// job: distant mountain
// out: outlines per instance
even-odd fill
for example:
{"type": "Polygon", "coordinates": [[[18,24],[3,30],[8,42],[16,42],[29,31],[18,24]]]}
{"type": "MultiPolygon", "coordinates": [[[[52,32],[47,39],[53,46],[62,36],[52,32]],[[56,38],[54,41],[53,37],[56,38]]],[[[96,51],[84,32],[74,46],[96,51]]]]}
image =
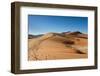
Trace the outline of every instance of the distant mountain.
{"type": "Polygon", "coordinates": [[[28,39],[37,38],[43,36],[43,34],[37,35],[33,35],[29,34],[28,37],[28,39]]]}
{"type": "Polygon", "coordinates": [[[72,32],[68,31],[70,32],[63,32],[62,34],[74,36],[82,38],[87,38],[88,36],[88,35],[78,31],[72,32]]]}
{"type": "Polygon", "coordinates": [[[84,34],[78,31],[74,31],[76,32],[71,32],[70,35],[73,35],[84,34]]]}
{"type": "Polygon", "coordinates": [[[50,36],[59,36],[63,37],[71,35],[69,36],[73,36],[81,38],[87,38],[88,36],[88,35],[78,31],[72,32],[68,31],[68,32],[57,33],[51,32],[44,34],[37,35],[33,35],[29,34],[28,37],[28,39],[37,38],[43,36],[49,37],[50,36]]]}
{"type": "Polygon", "coordinates": [[[67,31],[69,32],[63,32],[63,34],[68,34],[73,35],[84,34],[78,31],[73,32],[67,31]]]}
{"type": "Polygon", "coordinates": [[[69,31],[67,32],[62,32],[62,34],[70,34],[72,32],[69,31]]]}

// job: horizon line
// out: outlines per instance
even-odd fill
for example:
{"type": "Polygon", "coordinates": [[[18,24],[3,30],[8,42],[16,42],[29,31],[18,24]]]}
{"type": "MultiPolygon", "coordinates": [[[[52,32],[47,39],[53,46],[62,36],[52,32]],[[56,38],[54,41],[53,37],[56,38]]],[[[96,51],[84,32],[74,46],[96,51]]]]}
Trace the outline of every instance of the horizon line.
{"type": "MultiPolygon", "coordinates": [[[[84,34],[88,34],[88,32],[84,32],[76,31],[64,31],[67,32],[79,32],[84,34]]],[[[38,35],[45,34],[47,33],[42,33],[38,34],[28,33],[29,36],[29,34],[32,35],[38,35]]],[[[49,33],[65,33],[63,32],[46,32],[49,33]]]]}

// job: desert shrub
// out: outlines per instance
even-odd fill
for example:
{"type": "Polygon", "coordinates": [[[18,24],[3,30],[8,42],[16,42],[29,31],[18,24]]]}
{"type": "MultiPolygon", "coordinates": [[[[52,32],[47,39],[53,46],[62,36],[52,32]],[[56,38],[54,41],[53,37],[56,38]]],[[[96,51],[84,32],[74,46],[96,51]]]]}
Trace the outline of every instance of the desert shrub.
{"type": "Polygon", "coordinates": [[[75,44],[75,42],[70,40],[62,42],[65,44],[75,44]]]}

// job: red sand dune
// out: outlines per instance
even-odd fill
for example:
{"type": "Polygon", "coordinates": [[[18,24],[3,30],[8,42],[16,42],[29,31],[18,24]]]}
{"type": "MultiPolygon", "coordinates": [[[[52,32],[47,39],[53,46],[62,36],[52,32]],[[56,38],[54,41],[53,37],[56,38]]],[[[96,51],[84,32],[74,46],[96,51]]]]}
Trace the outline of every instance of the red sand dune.
{"type": "Polygon", "coordinates": [[[68,33],[66,34],[62,33],[64,34],[60,33],[62,34],[54,33],[48,33],[42,36],[36,38],[32,38],[28,40],[29,42],[27,43],[29,43],[28,47],[29,45],[28,54],[28,60],[48,60],[63,59],[70,59],[83,58],[87,58],[87,47],[88,49],[87,43],[88,45],[87,41],[88,43],[87,39],[88,39],[86,34],[83,34],[78,32],[74,33],[76,32],[72,33],[68,33]]]}

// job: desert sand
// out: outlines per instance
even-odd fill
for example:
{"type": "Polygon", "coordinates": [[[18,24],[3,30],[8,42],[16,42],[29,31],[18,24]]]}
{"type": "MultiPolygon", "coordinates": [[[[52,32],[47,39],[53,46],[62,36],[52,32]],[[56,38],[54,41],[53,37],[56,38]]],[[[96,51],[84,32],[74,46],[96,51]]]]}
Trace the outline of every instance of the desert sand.
{"type": "Polygon", "coordinates": [[[36,37],[32,37],[28,39],[28,60],[49,60],[64,59],[72,59],[87,58],[88,56],[88,39],[87,34],[84,34],[80,32],[71,32],[55,33],[51,33],[53,32],[49,33],[36,37]]]}

